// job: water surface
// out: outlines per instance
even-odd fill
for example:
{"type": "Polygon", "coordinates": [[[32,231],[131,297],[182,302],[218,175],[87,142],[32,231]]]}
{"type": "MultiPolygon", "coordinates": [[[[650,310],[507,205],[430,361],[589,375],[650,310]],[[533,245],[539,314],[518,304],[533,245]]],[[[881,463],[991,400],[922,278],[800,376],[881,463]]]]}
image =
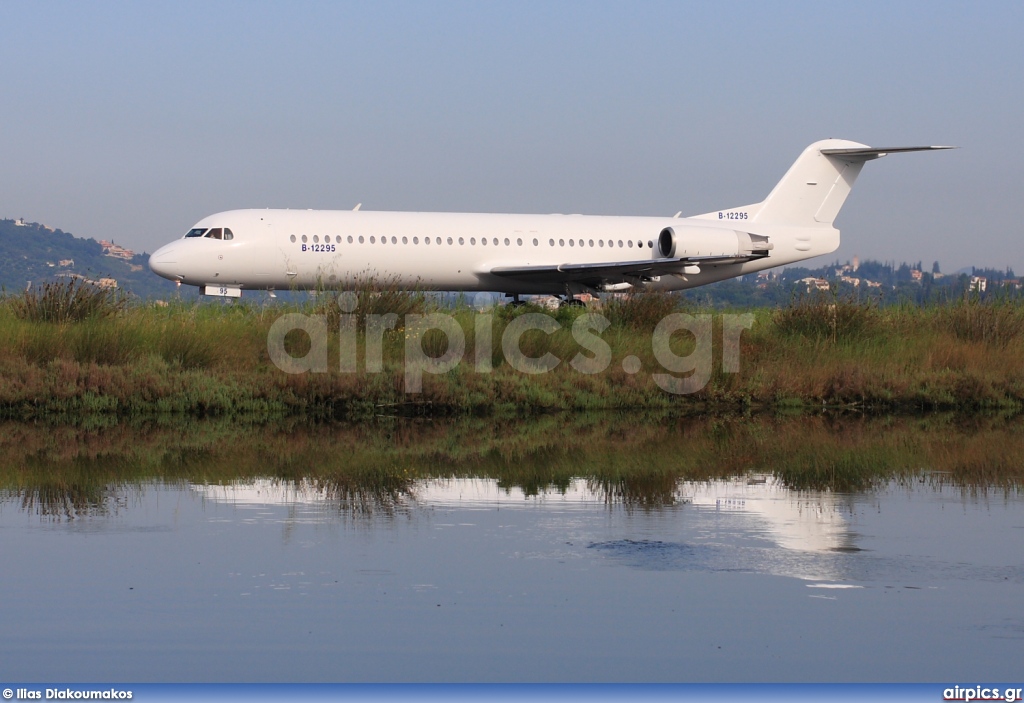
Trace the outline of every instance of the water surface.
{"type": "Polygon", "coordinates": [[[0,678],[45,681],[888,681],[1017,680],[1024,655],[1024,501],[1019,490],[1022,431],[1015,420],[801,418],[683,422],[602,416],[598,418],[548,418],[532,423],[383,423],[359,427],[288,425],[242,428],[228,423],[65,429],[4,425],[0,475],[0,553],[4,558],[0,610],[9,635],[0,646],[0,678]]]}

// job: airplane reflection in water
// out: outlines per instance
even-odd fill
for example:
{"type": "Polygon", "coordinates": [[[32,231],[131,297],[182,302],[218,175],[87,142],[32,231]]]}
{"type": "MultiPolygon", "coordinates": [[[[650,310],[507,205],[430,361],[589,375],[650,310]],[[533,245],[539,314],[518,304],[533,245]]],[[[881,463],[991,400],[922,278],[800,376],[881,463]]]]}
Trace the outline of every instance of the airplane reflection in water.
{"type": "MultiPolygon", "coordinates": [[[[840,579],[834,560],[838,553],[858,551],[853,545],[851,530],[838,496],[829,492],[788,490],[775,476],[752,475],[728,480],[677,483],[673,493],[648,496],[621,493],[619,484],[604,487],[596,479],[574,478],[564,491],[552,488],[528,496],[521,487],[503,487],[494,479],[432,479],[413,482],[405,494],[383,493],[384,507],[427,508],[458,511],[519,510],[540,511],[557,526],[559,515],[601,514],[610,507],[682,510],[681,519],[671,523],[676,533],[653,541],[631,539],[607,542],[608,534],[576,535],[604,553],[641,567],[666,568],[737,569],[809,579],[840,579]]],[[[284,506],[291,509],[287,516],[268,516],[264,519],[320,523],[337,518],[338,497],[307,480],[300,483],[264,480],[228,485],[194,485],[190,488],[207,500],[233,505],[259,516],[259,507],[284,506]]],[[[357,488],[348,495],[363,503],[375,500],[372,488],[360,493],[357,488]]],[[[577,531],[581,523],[575,521],[571,530],[577,531]]]]}
{"type": "Polygon", "coordinates": [[[830,492],[799,492],[788,489],[772,476],[750,476],[731,480],[702,483],[686,483],[684,488],[694,505],[726,513],[735,513],[753,517],[764,524],[765,536],[786,549],[809,552],[848,551],[856,549],[850,543],[847,520],[842,513],[835,494],[830,492]]]}

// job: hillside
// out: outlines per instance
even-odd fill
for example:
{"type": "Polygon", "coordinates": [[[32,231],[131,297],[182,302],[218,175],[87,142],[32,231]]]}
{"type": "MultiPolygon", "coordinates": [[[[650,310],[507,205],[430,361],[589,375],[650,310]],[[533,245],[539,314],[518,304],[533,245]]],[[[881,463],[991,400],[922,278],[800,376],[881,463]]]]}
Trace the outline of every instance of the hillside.
{"type": "Polygon", "coordinates": [[[107,255],[100,243],[93,239],[83,239],[58,229],[52,229],[44,225],[7,219],[0,221],[0,283],[7,292],[22,291],[28,286],[52,281],[61,276],[78,275],[93,280],[108,278],[115,279],[119,288],[142,298],[166,298],[175,295],[177,286],[153,274],[147,266],[148,254],[137,254],[127,259],[107,255]]]}
{"type": "Polygon", "coordinates": [[[737,307],[783,307],[804,295],[817,291],[831,291],[840,297],[867,300],[883,305],[912,303],[918,305],[960,300],[966,293],[978,298],[1019,299],[1024,296],[1021,281],[1011,269],[1003,270],[969,267],[951,274],[940,273],[938,261],[933,264],[930,271],[924,270],[921,262],[896,264],[869,260],[861,262],[855,259],[853,263],[837,261],[813,268],[794,266],[773,269],[715,283],[683,292],[681,296],[692,303],[722,308],[737,307]]]}

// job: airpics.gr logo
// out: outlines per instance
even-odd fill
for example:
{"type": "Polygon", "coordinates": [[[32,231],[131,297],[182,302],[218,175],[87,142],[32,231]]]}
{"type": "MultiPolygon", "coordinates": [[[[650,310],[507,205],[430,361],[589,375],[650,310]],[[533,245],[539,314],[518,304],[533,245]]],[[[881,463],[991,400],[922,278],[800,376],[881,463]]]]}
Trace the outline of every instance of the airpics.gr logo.
{"type": "Polygon", "coordinates": [[[943,701],[1005,701],[1009,703],[1022,700],[1022,688],[991,686],[976,685],[972,687],[955,686],[943,690],[943,701]]]}
{"type": "MultiPolygon", "coordinates": [[[[339,295],[338,350],[338,370],[343,373],[359,372],[358,355],[360,332],[363,338],[363,371],[376,374],[384,371],[384,334],[399,331],[399,321],[404,322],[404,390],[408,393],[421,393],[424,374],[444,375],[466,361],[467,333],[454,315],[438,312],[400,316],[394,313],[365,315],[363,330],[359,329],[359,316],[354,313],[357,302],[356,294],[348,292],[339,295]],[[424,343],[432,330],[445,338],[444,352],[432,355],[424,343]]],[[[535,331],[549,336],[565,328],[554,316],[538,312],[522,313],[507,323],[495,341],[495,315],[480,311],[472,323],[473,367],[476,373],[489,373],[493,371],[495,343],[500,344],[503,359],[514,371],[531,375],[551,372],[564,362],[577,372],[588,375],[602,373],[612,367],[613,348],[601,336],[612,324],[605,316],[594,312],[584,313],[571,322],[571,336],[581,350],[564,360],[549,351],[534,357],[523,352],[523,337],[535,331]]],[[[651,335],[650,348],[659,367],[651,376],[656,385],[670,394],[689,394],[702,390],[712,378],[714,355],[713,315],[671,313],[660,320],[651,335]],[[692,350],[684,356],[673,351],[672,338],[685,335],[692,337],[692,350]]],[[[326,315],[291,313],[280,316],[269,329],[266,346],[271,360],[281,371],[291,374],[329,372],[329,339],[332,332],[326,315]],[[308,338],[308,350],[301,356],[293,356],[286,346],[286,336],[298,330],[308,338]]],[[[753,326],[753,314],[720,314],[722,334],[721,365],[723,373],[737,373],[740,369],[740,335],[753,326]]],[[[637,355],[627,355],[620,361],[622,370],[629,374],[641,373],[643,364],[637,355]]]]}

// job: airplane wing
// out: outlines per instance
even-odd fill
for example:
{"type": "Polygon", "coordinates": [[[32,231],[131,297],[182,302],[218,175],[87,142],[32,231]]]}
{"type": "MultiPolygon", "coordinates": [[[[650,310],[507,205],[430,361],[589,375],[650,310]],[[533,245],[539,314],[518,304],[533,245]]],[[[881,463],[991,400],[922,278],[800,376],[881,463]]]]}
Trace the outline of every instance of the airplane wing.
{"type": "Polygon", "coordinates": [[[683,271],[687,267],[715,266],[740,263],[762,258],[764,255],[731,255],[727,256],[708,256],[661,258],[636,261],[577,264],[563,264],[550,266],[494,267],[489,272],[493,275],[537,283],[578,283],[597,288],[603,285],[656,279],[660,276],[687,273],[694,274],[698,271],[683,271]]]}

